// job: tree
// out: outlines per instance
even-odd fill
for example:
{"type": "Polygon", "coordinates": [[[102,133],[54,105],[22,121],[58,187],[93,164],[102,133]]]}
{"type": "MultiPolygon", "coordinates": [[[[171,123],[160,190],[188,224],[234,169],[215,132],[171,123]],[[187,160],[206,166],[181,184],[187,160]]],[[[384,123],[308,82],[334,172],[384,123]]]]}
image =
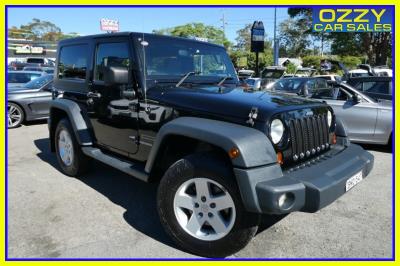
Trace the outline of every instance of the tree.
{"type": "Polygon", "coordinates": [[[157,34],[166,35],[189,38],[199,37],[200,38],[207,38],[211,42],[225,46],[225,48],[230,48],[231,44],[226,38],[222,30],[217,28],[213,26],[206,25],[202,23],[187,23],[189,24],[180,25],[175,27],[153,30],[153,33],[157,34]]]}
{"type": "Polygon", "coordinates": [[[236,42],[236,47],[241,50],[248,51],[250,51],[251,47],[251,32],[252,24],[247,24],[243,27],[245,28],[240,29],[235,33],[237,33],[237,37],[235,38],[236,42]]]}
{"type": "Polygon", "coordinates": [[[306,54],[307,47],[309,46],[310,42],[305,33],[307,29],[304,25],[297,23],[297,21],[293,19],[287,19],[279,24],[279,37],[278,35],[279,41],[280,49],[283,53],[281,54],[288,57],[295,57],[302,56],[306,54]]]}
{"type": "Polygon", "coordinates": [[[8,29],[8,38],[21,38],[30,39],[36,41],[48,41],[53,42],[70,37],[74,37],[78,35],[77,33],[73,33],[67,34],[62,33],[60,28],[53,23],[48,21],[41,21],[40,19],[34,18],[32,21],[25,25],[21,25],[19,28],[14,26],[8,29]]]}

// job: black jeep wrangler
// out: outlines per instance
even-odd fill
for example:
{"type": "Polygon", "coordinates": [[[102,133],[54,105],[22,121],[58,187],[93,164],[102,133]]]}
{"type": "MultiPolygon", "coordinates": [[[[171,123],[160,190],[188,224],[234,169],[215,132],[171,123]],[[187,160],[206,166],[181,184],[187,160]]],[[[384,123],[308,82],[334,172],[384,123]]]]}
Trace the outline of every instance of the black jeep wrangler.
{"type": "Polygon", "coordinates": [[[159,216],[166,231],[177,244],[192,253],[209,257],[227,256],[242,249],[255,234],[258,226],[260,214],[283,214],[295,211],[314,212],[333,202],[369,174],[373,165],[373,156],[348,140],[346,131],[329,106],[323,103],[272,92],[254,92],[238,86],[238,78],[224,47],[200,41],[141,33],[117,33],[76,38],[60,41],[58,49],[53,95],[48,122],[51,148],[55,152],[62,171],[68,176],[83,176],[92,158],[146,182],[159,182],[157,200],[159,216]]]}

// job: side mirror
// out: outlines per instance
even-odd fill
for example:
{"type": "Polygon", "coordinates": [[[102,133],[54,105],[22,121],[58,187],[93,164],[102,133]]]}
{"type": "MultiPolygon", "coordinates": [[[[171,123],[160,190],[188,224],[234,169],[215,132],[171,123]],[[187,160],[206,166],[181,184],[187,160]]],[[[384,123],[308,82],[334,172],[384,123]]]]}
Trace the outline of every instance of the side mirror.
{"type": "Polygon", "coordinates": [[[114,85],[127,84],[128,82],[128,69],[125,67],[119,67],[113,66],[115,67],[104,67],[103,69],[104,81],[106,85],[114,85]]]}
{"type": "Polygon", "coordinates": [[[353,102],[357,103],[362,102],[362,97],[358,94],[354,94],[352,98],[353,100],[353,102]]]}

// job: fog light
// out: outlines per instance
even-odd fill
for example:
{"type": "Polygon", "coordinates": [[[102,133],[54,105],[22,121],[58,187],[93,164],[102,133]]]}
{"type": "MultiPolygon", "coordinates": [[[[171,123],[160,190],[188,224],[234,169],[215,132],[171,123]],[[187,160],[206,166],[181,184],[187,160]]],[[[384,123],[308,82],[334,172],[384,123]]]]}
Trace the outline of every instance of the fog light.
{"type": "Polygon", "coordinates": [[[278,205],[280,209],[286,210],[292,207],[294,203],[295,198],[294,194],[289,192],[290,193],[284,193],[279,196],[278,201],[278,205]]]}

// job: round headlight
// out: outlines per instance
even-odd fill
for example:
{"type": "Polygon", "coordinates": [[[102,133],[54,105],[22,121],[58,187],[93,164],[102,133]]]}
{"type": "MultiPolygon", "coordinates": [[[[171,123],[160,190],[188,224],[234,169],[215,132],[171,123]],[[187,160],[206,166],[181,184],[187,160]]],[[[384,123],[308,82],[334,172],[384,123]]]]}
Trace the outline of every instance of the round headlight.
{"type": "Polygon", "coordinates": [[[328,110],[327,114],[327,118],[328,126],[330,127],[332,123],[332,115],[331,111],[328,110]]]}
{"type": "Polygon", "coordinates": [[[284,130],[284,126],[281,120],[279,119],[275,119],[271,122],[270,129],[270,136],[272,140],[273,143],[275,144],[279,143],[283,136],[284,130]]]}

